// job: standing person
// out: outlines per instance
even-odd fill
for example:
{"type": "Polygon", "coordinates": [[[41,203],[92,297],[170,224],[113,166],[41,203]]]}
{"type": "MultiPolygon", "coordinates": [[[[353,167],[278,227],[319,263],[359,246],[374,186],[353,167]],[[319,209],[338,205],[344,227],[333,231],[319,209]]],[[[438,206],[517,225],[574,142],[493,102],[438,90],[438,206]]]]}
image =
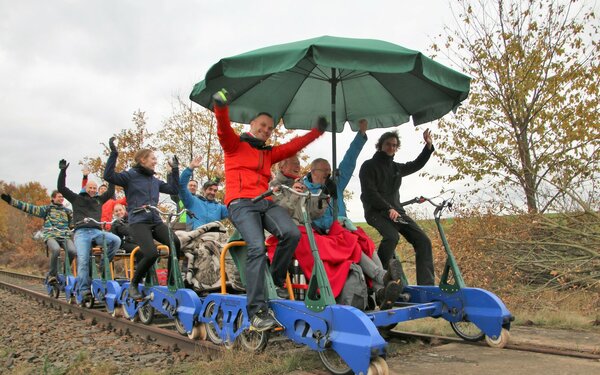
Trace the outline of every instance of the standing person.
{"type": "Polygon", "coordinates": [[[42,231],[43,239],[50,253],[50,264],[47,279],[48,283],[56,282],[56,278],[58,274],[58,261],[61,246],[67,253],[71,261],[76,258],[77,252],[71,238],[70,228],[72,216],[72,211],[63,205],[64,199],[63,195],[55,189],[51,194],[51,204],[43,206],[38,206],[15,199],[8,194],[1,194],[1,198],[10,205],[31,215],[38,217],[43,218],[44,222],[42,231]]]}
{"type": "MultiPolygon", "coordinates": [[[[129,288],[129,296],[136,300],[144,298],[138,289],[138,285],[144,278],[158,257],[158,254],[154,239],[163,244],[169,245],[169,228],[162,220],[159,214],[153,210],[147,211],[135,209],[148,205],[154,206],[158,205],[160,193],[171,194],[177,194],[179,175],[177,156],[174,156],[170,164],[172,169],[169,181],[165,182],[154,177],[157,159],[153,151],[149,149],[141,149],[134,156],[135,165],[127,171],[116,173],[115,168],[117,162],[118,152],[114,143],[115,137],[109,139],[109,145],[111,152],[106,164],[104,172],[104,179],[109,182],[123,187],[128,203],[129,226],[134,242],[138,244],[143,257],[138,263],[129,288]]],[[[177,237],[173,236],[177,254],[180,254],[180,243],[177,237]]]]}
{"type": "Polygon", "coordinates": [[[397,132],[386,132],[379,139],[376,145],[377,150],[372,159],[365,161],[361,167],[359,175],[361,186],[361,199],[364,209],[366,222],[375,228],[381,235],[382,239],[378,249],[378,254],[383,264],[387,265],[390,259],[395,258],[395,250],[401,233],[414,248],[416,257],[417,284],[422,285],[433,285],[435,281],[431,241],[425,233],[406,213],[400,205],[399,189],[402,182],[402,177],[415,173],[425,166],[434,150],[430,131],[428,129],[423,132],[423,138],[426,144],[419,156],[413,161],[405,163],[398,163],[393,160],[399,145],[399,137],[397,132]]]}
{"type": "Polygon", "coordinates": [[[193,213],[195,217],[188,217],[187,220],[191,231],[210,222],[217,221],[227,218],[228,214],[226,206],[220,203],[215,200],[218,189],[218,182],[210,180],[205,183],[202,188],[203,195],[197,195],[189,189],[191,175],[193,170],[201,165],[201,157],[196,157],[190,163],[189,167],[184,170],[181,174],[179,182],[179,196],[184,207],[193,213]]]}
{"type": "Polygon", "coordinates": [[[88,181],[85,188],[85,191],[78,194],[67,188],[65,183],[66,177],[66,171],[69,165],[63,158],[59,163],[58,191],[72,204],[73,210],[73,221],[75,226],[74,233],[74,243],[77,250],[77,278],[78,292],[85,298],[91,293],[90,288],[89,265],[90,253],[93,242],[98,243],[103,243],[102,236],[106,236],[106,242],[108,247],[107,252],[110,261],[114,256],[120,245],[120,239],[115,235],[109,232],[103,232],[99,225],[91,222],[87,223],[82,220],[86,218],[91,218],[101,222],[102,205],[114,195],[114,185],[110,184],[106,192],[101,195],[97,195],[98,185],[93,181],[88,181]]]}
{"type": "Polygon", "coordinates": [[[246,284],[247,294],[247,310],[251,326],[258,331],[267,330],[278,324],[268,308],[264,288],[264,277],[266,266],[264,229],[277,237],[279,241],[270,268],[276,288],[278,296],[282,298],[290,298],[287,290],[283,288],[287,270],[300,237],[300,232],[285,209],[266,199],[256,202],[251,202],[254,198],[268,189],[272,165],[295,154],[320,136],[325,130],[328,124],[324,117],[319,118],[318,125],[308,133],[279,146],[269,146],[265,143],[271,136],[275,126],[273,117],[269,113],[260,112],[250,123],[250,132],[239,135],[231,127],[227,102],[227,92],[223,89],[213,96],[215,103],[214,109],[217,122],[217,134],[225,155],[225,178],[227,186],[225,197],[230,219],[247,244],[246,284]]]}

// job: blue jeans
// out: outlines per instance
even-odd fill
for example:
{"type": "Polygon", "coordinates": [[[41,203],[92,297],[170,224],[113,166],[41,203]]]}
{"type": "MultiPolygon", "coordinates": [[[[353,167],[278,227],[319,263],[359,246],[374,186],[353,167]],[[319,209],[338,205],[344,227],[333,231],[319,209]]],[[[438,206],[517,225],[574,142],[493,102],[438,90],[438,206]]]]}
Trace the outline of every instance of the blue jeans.
{"type": "Polygon", "coordinates": [[[280,287],[284,284],[287,270],[300,239],[300,232],[285,209],[268,200],[262,200],[253,204],[250,199],[239,199],[231,202],[228,208],[229,218],[240,233],[247,246],[246,280],[247,302],[247,311],[250,318],[260,310],[266,311],[267,306],[266,301],[264,276],[267,263],[264,230],[266,230],[277,237],[279,241],[272,261],[270,269],[275,285],[280,287]]]}
{"type": "Polygon", "coordinates": [[[90,291],[90,270],[89,266],[90,256],[92,246],[92,242],[94,242],[101,246],[103,245],[103,237],[105,234],[108,249],[107,250],[109,260],[112,260],[117,250],[120,246],[121,242],[120,238],[111,232],[103,232],[102,230],[94,228],[80,228],[75,230],[74,239],[74,243],[77,250],[77,276],[76,280],[78,287],[77,293],[80,293],[86,290],[90,291]]]}

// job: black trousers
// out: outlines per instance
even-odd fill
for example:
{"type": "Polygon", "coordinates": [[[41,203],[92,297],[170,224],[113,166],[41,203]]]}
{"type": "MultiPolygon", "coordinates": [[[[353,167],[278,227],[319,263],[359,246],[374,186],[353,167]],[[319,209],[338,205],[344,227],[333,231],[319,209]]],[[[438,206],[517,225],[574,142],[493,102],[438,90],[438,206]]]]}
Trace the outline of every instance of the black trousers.
{"type": "MultiPolygon", "coordinates": [[[[146,223],[135,223],[130,225],[130,231],[134,240],[140,247],[139,252],[141,252],[142,256],[138,263],[132,280],[132,284],[138,284],[144,279],[147,273],[159,256],[154,240],[169,246],[169,228],[163,223],[150,224],[146,223]]],[[[173,237],[176,249],[178,258],[180,254],[180,241],[173,232],[173,237]]],[[[170,268],[170,258],[169,256],[169,270],[170,268]]]]}
{"type": "Polygon", "coordinates": [[[391,220],[386,212],[380,213],[370,213],[366,214],[367,223],[375,228],[381,234],[382,239],[378,249],[378,255],[385,269],[387,269],[389,261],[395,257],[395,251],[399,238],[399,233],[412,245],[415,251],[416,261],[417,285],[434,285],[435,281],[431,241],[422,229],[404,212],[400,212],[401,217],[406,223],[396,223],[391,220]]]}

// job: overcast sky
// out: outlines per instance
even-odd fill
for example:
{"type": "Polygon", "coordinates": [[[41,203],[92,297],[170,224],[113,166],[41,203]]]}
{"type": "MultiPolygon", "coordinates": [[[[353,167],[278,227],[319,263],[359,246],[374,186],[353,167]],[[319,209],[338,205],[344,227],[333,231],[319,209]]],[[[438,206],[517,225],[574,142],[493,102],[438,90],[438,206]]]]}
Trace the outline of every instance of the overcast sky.
{"type": "MultiPolygon", "coordinates": [[[[79,185],[81,174],[77,162],[87,155],[98,155],[101,151],[99,143],[131,124],[132,113],[138,109],[146,112],[150,131],[155,131],[172,112],[171,104],[175,95],[187,98],[194,84],[202,79],[209,68],[221,58],[262,47],[326,35],[384,40],[426,53],[433,38],[443,31],[443,25],[453,23],[447,0],[420,1],[305,1],[159,1],[155,0],[135,1],[112,0],[68,1],[0,0],[0,180],[19,184],[34,180],[40,182],[50,190],[55,189],[58,159],[64,158],[71,162],[67,183],[73,189],[79,185]]],[[[423,145],[421,136],[410,123],[400,126],[402,146],[395,161],[414,160],[423,145]]],[[[434,194],[442,188],[442,184],[414,175],[403,181],[401,196],[407,199],[419,194],[434,194]]],[[[307,150],[310,156],[331,158],[330,137],[326,135],[307,150]]],[[[351,218],[362,221],[362,207],[358,197],[358,169],[349,187],[357,192],[349,206],[351,218]]],[[[360,156],[358,165],[373,155],[375,141],[382,131],[371,131],[368,143],[360,156]]],[[[348,128],[338,144],[339,160],[353,135],[348,128]]],[[[419,126],[419,132],[429,126],[435,133],[436,123],[419,126]]],[[[431,162],[425,168],[430,171],[437,167],[431,162]]]]}

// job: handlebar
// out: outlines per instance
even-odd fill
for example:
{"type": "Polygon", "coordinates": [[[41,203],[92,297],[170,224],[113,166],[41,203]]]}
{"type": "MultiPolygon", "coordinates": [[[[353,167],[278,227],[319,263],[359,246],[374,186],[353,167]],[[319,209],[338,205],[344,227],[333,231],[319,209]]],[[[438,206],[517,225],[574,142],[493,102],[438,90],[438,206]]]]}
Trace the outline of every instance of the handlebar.
{"type": "Polygon", "coordinates": [[[146,212],[150,212],[152,210],[156,211],[158,214],[167,216],[170,215],[178,217],[182,216],[185,213],[189,216],[193,218],[197,217],[190,211],[186,209],[185,208],[179,211],[176,211],[175,213],[164,211],[157,207],[152,205],[143,205],[143,206],[136,208],[132,210],[132,213],[146,212]]]}
{"type": "Polygon", "coordinates": [[[455,194],[455,190],[448,190],[448,191],[439,195],[435,197],[431,198],[420,196],[404,202],[399,203],[401,207],[412,204],[417,203],[422,204],[420,203],[428,202],[435,207],[434,213],[434,217],[440,217],[441,213],[445,208],[452,209],[455,194]],[[442,199],[443,202],[437,203],[433,200],[446,193],[451,193],[450,197],[446,199],[442,199]]]}
{"type": "Polygon", "coordinates": [[[267,197],[279,194],[273,190],[277,188],[283,189],[289,192],[302,197],[318,196],[321,199],[326,199],[330,196],[322,194],[322,190],[320,190],[316,193],[311,193],[310,191],[300,192],[297,191],[291,187],[286,185],[278,185],[273,188],[269,189],[258,196],[252,199],[252,203],[256,203],[267,197]]]}

